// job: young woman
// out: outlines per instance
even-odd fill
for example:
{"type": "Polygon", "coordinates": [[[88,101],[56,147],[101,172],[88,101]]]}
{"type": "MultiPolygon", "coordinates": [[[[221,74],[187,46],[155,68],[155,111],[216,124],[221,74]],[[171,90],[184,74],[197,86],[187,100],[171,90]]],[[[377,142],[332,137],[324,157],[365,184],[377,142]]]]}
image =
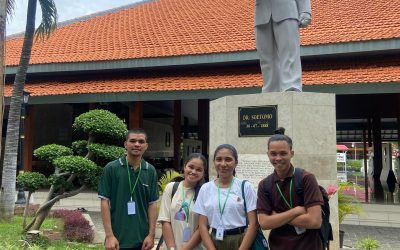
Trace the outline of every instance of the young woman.
{"type": "Polygon", "coordinates": [[[238,163],[238,155],[236,150],[232,145],[226,144],[221,144],[215,151],[213,160],[218,176],[218,178],[203,185],[200,191],[199,196],[192,212],[199,213],[199,229],[204,246],[208,249],[229,250],[234,249],[238,249],[242,250],[250,248],[255,238],[258,223],[256,213],[256,193],[250,182],[245,182],[244,192],[248,213],[245,215],[243,198],[241,189],[242,181],[234,176],[235,170],[238,163]],[[212,227],[212,232],[210,236],[208,226],[212,227]],[[248,218],[249,224],[246,223],[246,215],[248,218]]]}
{"type": "Polygon", "coordinates": [[[204,182],[204,175],[207,165],[205,157],[198,153],[192,153],[189,157],[184,167],[184,180],[179,185],[173,197],[171,197],[174,183],[169,183],[166,187],[162,199],[158,221],[162,223],[162,231],[164,239],[164,248],[166,244],[166,249],[188,250],[191,249],[203,249],[200,234],[198,228],[198,215],[191,212],[196,201],[197,195],[201,186],[204,182]]]}

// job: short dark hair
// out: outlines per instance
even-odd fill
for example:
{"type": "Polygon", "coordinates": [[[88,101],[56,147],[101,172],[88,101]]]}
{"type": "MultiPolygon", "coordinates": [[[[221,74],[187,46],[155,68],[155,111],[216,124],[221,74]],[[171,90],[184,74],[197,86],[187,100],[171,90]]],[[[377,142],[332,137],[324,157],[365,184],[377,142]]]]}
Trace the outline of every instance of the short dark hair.
{"type": "Polygon", "coordinates": [[[277,141],[284,141],[288,144],[290,149],[292,149],[293,145],[292,139],[288,136],[284,134],[285,132],[285,128],[281,127],[278,128],[278,129],[274,131],[274,135],[269,138],[268,143],[268,150],[270,146],[271,141],[272,142],[277,141]]]}
{"type": "Polygon", "coordinates": [[[143,134],[145,135],[145,139],[147,142],[147,135],[146,131],[142,128],[134,128],[129,130],[128,130],[125,137],[125,140],[128,140],[130,134],[143,134]]]}
{"type": "Polygon", "coordinates": [[[216,155],[219,151],[223,149],[227,149],[230,150],[236,162],[238,162],[238,155],[237,151],[235,147],[229,144],[222,144],[220,145],[216,148],[214,152],[214,156],[213,160],[215,160],[216,156],[216,155]]]}

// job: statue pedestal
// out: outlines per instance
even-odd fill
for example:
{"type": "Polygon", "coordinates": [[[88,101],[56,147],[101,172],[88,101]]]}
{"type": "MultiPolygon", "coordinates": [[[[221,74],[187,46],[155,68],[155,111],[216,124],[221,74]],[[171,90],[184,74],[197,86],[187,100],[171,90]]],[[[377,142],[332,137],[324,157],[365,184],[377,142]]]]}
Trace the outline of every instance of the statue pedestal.
{"type": "MultiPolygon", "coordinates": [[[[258,182],[272,172],[273,168],[267,157],[267,142],[270,136],[277,127],[284,127],[286,130],[285,134],[293,138],[293,149],[295,154],[292,160],[293,165],[303,168],[313,173],[321,186],[337,185],[336,152],[336,121],[335,98],[334,94],[300,92],[278,92],[259,94],[228,96],[210,102],[210,166],[209,171],[210,179],[216,177],[216,172],[212,164],[213,154],[216,147],[221,144],[228,143],[236,147],[239,154],[239,164],[236,171],[239,178],[247,179],[257,188],[258,182]]],[[[331,249],[339,249],[339,241],[338,208],[337,198],[330,201],[331,209],[331,221],[334,233],[334,241],[330,243],[331,249]]]]}

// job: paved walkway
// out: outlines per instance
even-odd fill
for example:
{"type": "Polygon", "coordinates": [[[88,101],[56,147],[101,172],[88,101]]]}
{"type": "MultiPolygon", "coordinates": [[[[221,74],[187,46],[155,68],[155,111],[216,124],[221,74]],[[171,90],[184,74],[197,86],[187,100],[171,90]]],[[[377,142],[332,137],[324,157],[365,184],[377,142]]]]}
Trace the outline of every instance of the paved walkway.
{"type": "Polygon", "coordinates": [[[343,224],[345,225],[341,225],[341,230],[345,231],[344,242],[344,249],[355,248],[358,240],[368,237],[380,241],[380,250],[396,250],[400,248],[400,228],[371,226],[349,225],[343,224]]]}
{"type": "MultiPolygon", "coordinates": [[[[400,228],[386,227],[369,226],[351,225],[345,225],[341,225],[341,230],[345,231],[344,242],[344,249],[355,249],[358,240],[368,237],[378,240],[381,244],[380,250],[396,250],[400,248],[400,228]]],[[[103,237],[104,233],[101,218],[100,212],[88,212],[95,226],[98,233],[103,237]]]]}
{"type": "MultiPolygon", "coordinates": [[[[341,226],[341,230],[345,231],[344,244],[344,249],[355,249],[358,240],[368,237],[378,240],[381,245],[381,250],[395,250],[400,249],[400,205],[387,205],[363,204],[363,214],[359,216],[347,216],[341,226]]],[[[72,210],[83,207],[87,210],[90,217],[96,230],[96,237],[98,242],[104,242],[104,232],[100,212],[100,203],[96,194],[90,193],[83,193],[72,199],[66,199],[61,201],[54,206],[53,209],[63,208],[72,210]]],[[[35,203],[40,203],[46,193],[35,193],[35,203]]],[[[156,233],[156,238],[160,233],[160,227],[156,233]]]]}

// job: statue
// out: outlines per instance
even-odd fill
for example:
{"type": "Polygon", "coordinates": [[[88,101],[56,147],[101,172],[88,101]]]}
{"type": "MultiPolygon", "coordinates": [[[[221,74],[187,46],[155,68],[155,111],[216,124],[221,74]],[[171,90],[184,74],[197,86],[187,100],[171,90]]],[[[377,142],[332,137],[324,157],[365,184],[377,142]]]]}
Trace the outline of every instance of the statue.
{"type": "Polygon", "coordinates": [[[311,5],[310,0],[256,0],[255,7],[255,22],[256,44],[257,49],[260,59],[260,64],[263,77],[263,83],[262,92],[302,91],[301,73],[300,48],[299,27],[306,27],[311,21],[311,5]]]}

